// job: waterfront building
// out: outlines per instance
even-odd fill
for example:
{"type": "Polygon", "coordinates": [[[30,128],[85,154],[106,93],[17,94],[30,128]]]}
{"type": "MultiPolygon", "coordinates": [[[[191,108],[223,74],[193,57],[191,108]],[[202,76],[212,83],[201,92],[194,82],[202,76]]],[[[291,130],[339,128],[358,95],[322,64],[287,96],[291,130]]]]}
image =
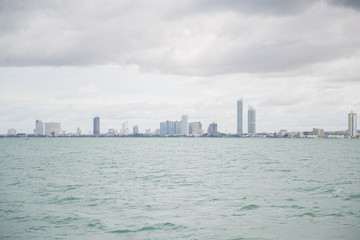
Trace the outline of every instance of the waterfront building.
{"type": "Polygon", "coordinates": [[[117,134],[117,131],[115,129],[111,128],[112,129],[108,129],[108,131],[107,135],[109,136],[113,136],[117,134]]]}
{"type": "Polygon", "coordinates": [[[7,135],[10,136],[15,136],[16,134],[16,129],[12,128],[7,130],[7,135]]]}
{"type": "Polygon", "coordinates": [[[151,133],[151,129],[145,129],[145,133],[146,135],[150,135],[151,133]]]}
{"type": "Polygon", "coordinates": [[[181,135],[181,121],[175,121],[174,124],[174,134],[177,135],[181,135]]]}
{"type": "Polygon", "coordinates": [[[207,130],[207,134],[210,135],[218,135],[217,126],[217,124],[215,123],[211,123],[208,128],[207,130]]]}
{"type": "MultiPolygon", "coordinates": [[[[279,137],[283,137],[287,135],[288,135],[288,131],[285,129],[281,129],[278,134],[279,137]]],[[[305,135],[305,132],[304,133],[305,135]]]]}
{"type": "Polygon", "coordinates": [[[80,136],[81,136],[82,132],[80,128],[78,126],[77,129],[77,135],[80,136]]]}
{"type": "Polygon", "coordinates": [[[44,123],[40,120],[36,120],[35,125],[35,129],[34,134],[37,135],[44,135],[44,123]]]}
{"type": "Polygon", "coordinates": [[[138,134],[139,133],[139,129],[138,125],[134,125],[133,128],[133,134],[138,134]]]}
{"type": "Polygon", "coordinates": [[[323,138],[324,136],[324,129],[318,128],[313,128],[313,135],[317,136],[318,137],[323,138]]]}
{"type": "Polygon", "coordinates": [[[160,135],[160,129],[156,129],[153,134],[156,135],[160,135]]]}
{"type": "Polygon", "coordinates": [[[183,115],[181,119],[181,135],[187,135],[185,136],[189,135],[189,130],[188,117],[187,115],[183,115]]]}
{"type": "Polygon", "coordinates": [[[93,134],[96,136],[100,135],[100,119],[99,117],[95,117],[93,120],[93,134]]]}
{"type": "Polygon", "coordinates": [[[357,135],[357,114],[353,111],[351,111],[348,115],[348,136],[352,138],[352,137],[356,137],[357,135]]]}
{"type": "Polygon", "coordinates": [[[201,135],[203,131],[202,130],[202,126],[201,122],[190,122],[189,125],[189,134],[192,135],[201,135]]]}
{"type": "Polygon", "coordinates": [[[238,135],[242,135],[243,133],[243,100],[242,98],[237,101],[237,133],[238,135]]]}
{"type": "Polygon", "coordinates": [[[168,120],[164,122],[161,122],[160,125],[160,134],[161,136],[165,136],[174,135],[175,134],[174,129],[174,122],[172,121],[168,121],[168,120]]]}
{"type": "Polygon", "coordinates": [[[57,122],[46,122],[45,125],[45,135],[50,136],[57,136],[62,133],[61,127],[61,123],[57,122]]]}
{"type": "Polygon", "coordinates": [[[253,135],[257,134],[256,133],[256,113],[255,108],[254,108],[251,106],[249,106],[248,113],[248,134],[253,135]]]}
{"type": "Polygon", "coordinates": [[[120,131],[120,134],[123,135],[129,135],[129,133],[128,122],[126,121],[122,123],[122,127],[120,131]]]}

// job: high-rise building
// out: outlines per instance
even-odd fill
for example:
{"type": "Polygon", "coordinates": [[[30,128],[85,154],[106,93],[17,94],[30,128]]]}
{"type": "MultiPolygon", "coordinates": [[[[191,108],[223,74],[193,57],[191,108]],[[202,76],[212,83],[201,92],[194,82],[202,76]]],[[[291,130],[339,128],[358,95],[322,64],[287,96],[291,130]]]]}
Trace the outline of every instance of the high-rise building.
{"type": "Polygon", "coordinates": [[[190,122],[189,125],[189,134],[194,135],[201,135],[203,133],[202,130],[202,126],[201,122],[190,122]]]}
{"type": "Polygon", "coordinates": [[[93,134],[96,136],[100,135],[100,119],[99,117],[95,117],[93,120],[93,134]]]}
{"type": "Polygon", "coordinates": [[[138,134],[139,133],[139,129],[138,125],[134,125],[133,128],[133,134],[138,134]]]}
{"type": "Polygon", "coordinates": [[[177,135],[181,135],[181,121],[175,121],[174,124],[174,134],[177,135]]]}
{"type": "Polygon", "coordinates": [[[61,124],[58,122],[48,122],[46,123],[45,124],[45,135],[50,136],[56,136],[60,134],[61,134],[62,130],[61,129],[61,124]]]}
{"type": "Polygon", "coordinates": [[[356,137],[357,133],[357,114],[353,111],[351,111],[348,115],[348,133],[349,137],[356,137]]]}
{"type": "Polygon", "coordinates": [[[255,133],[256,135],[256,113],[255,108],[254,108],[251,106],[249,106],[248,113],[248,134],[254,135],[255,133]]]}
{"type": "Polygon", "coordinates": [[[188,117],[187,115],[183,115],[182,117],[181,124],[181,135],[187,135],[185,136],[189,135],[189,130],[188,117]]]}
{"type": "Polygon", "coordinates": [[[126,121],[122,123],[122,127],[120,131],[120,134],[123,135],[129,135],[129,133],[128,122],[126,121]]]}
{"type": "Polygon", "coordinates": [[[217,128],[217,124],[215,123],[211,123],[208,128],[207,130],[207,134],[210,135],[218,135],[217,128]]]}
{"type": "Polygon", "coordinates": [[[242,98],[237,101],[237,133],[238,135],[242,135],[243,133],[243,100],[242,98]]]}
{"type": "Polygon", "coordinates": [[[175,134],[174,129],[174,122],[172,121],[168,121],[168,120],[164,122],[161,122],[160,125],[160,135],[165,136],[173,135],[175,134]]]}
{"type": "Polygon", "coordinates": [[[34,134],[37,135],[44,135],[44,123],[40,120],[36,120],[35,126],[36,124],[34,134]]]}
{"type": "Polygon", "coordinates": [[[16,129],[12,128],[7,130],[7,134],[8,136],[12,136],[16,135],[16,129]]]}

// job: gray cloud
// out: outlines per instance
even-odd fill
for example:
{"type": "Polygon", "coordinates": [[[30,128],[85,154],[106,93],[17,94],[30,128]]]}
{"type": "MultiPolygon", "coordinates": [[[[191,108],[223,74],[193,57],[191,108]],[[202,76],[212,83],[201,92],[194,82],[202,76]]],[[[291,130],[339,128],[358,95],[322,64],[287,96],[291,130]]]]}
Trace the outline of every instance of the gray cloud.
{"type": "Polygon", "coordinates": [[[285,14],[285,15],[297,13],[302,11],[312,6],[315,1],[307,0],[282,1],[276,0],[258,0],[248,1],[226,0],[221,1],[213,0],[199,0],[195,2],[193,8],[202,10],[207,11],[211,10],[213,11],[226,10],[235,11],[248,14],[275,15],[278,14],[285,14]]]}
{"type": "Polygon", "coordinates": [[[342,6],[355,9],[356,10],[360,10],[360,1],[356,0],[330,0],[329,3],[332,4],[340,6],[342,6]]]}
{"type": "Polygon", "coordinates": [[[236,1],[232,0],[220,1],[187,1],[180,3],[165,4],[157,1],[142,2],[138,1],[123,2],[113,1],[97,2],[77,1],[68,2],[56,1],[0,1],[0,50],[2,54],[0,58],[0,66],[59,66],[104,65],[109,63],[123,65],[137,65],[144,70],[154,70],[174,74],[199,75],[203,76],[246,72],[276,72],[287,71],[315,63],[331,61],[350,56],[360,50],[358,43],[360,37],[355,24],[360,18],[358,14],[347,12],[343,9],[330,7],[319,1],[236,1]],[[179,17],[168,19],[169,14],[179,17]]]}

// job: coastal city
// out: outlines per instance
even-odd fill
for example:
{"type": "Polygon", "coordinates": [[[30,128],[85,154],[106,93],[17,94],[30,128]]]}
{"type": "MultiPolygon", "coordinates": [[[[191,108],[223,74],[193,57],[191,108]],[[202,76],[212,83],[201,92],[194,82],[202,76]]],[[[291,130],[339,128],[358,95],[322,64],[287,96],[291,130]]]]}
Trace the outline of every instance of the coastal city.
{"type": "Polygon", "coordinates": [[[341,131],[324,131],[324,129],[314,127],[312,130],[296,132],[292,132],[285,129],[275,132],[269,133],[265,132],[261,133],[256,132],[256,109],[252,106],[248,106],[247,132],[244,131],[243,106],[243,99],[237,100],[237,125],[236,134],[222,133],[218,131],[218,123],[213,122],[205,129],[200,121],[189,122],[188,114],[181,116],[181,119],[173,121],[167,120],[159,123],[159,127],[153,131],[147,129],[143,132],[139,132],[139,125],[134,125],[131,132],[127,121],[123,122],[120,130],[111,128],[105,133],[100,132],[100,116],[93,117],[93,131],[86,134],[82,132],[79,126],[76,133],[67,133],[63,131],[60,122],[44,122],[41,120],[35,120],[35,128],[32,133],[18,133],[15,128],[8,129],[6,134],[0,135],[0,137],[231,137],[284,138],[360,138],[360,133],[357,129],[357,114],[352,110],[348,115],[348,129],[341,131]]]}

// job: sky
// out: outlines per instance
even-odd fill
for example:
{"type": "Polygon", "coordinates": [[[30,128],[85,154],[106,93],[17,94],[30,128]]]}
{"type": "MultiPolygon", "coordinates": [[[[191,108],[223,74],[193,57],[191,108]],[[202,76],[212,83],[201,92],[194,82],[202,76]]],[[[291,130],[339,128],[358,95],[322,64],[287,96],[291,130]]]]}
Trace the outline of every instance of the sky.
{"type": "Polygon", "coordinates": [[[256,109],[256,132],[272,132],[284,129],[291,131],[308,131],[317,126],[327,131],[347,129],[347,114],[352,110],[360,114],[360,0],[243,0],[184,0],[180,1],[160,0],[105,0],[101,1],[87,0],[62,1],[58,0],[0,0],[0,134],[6,134],[8,128],[15,128],[17,132],[32,133],[37,119],[47,122],[60,122],[64,132],[75,132],[78,126],[84,134],[92,130],[92,119],[98,115],[101,120],[101,132],[106,133],[109,128],[120,129],[123,122],[128,121],[130,128],[136,124],[143,133],[148,127],[153,131],[165,120],[180,120],[182,115],[189,115],[189,121],[201,121],[205,130],[211,122],[217,122],[219,132],[236,133],[236,101],[242,96],[244,103],[244,128],[247,132],[247,112],[249,104],[256,109]]]}

